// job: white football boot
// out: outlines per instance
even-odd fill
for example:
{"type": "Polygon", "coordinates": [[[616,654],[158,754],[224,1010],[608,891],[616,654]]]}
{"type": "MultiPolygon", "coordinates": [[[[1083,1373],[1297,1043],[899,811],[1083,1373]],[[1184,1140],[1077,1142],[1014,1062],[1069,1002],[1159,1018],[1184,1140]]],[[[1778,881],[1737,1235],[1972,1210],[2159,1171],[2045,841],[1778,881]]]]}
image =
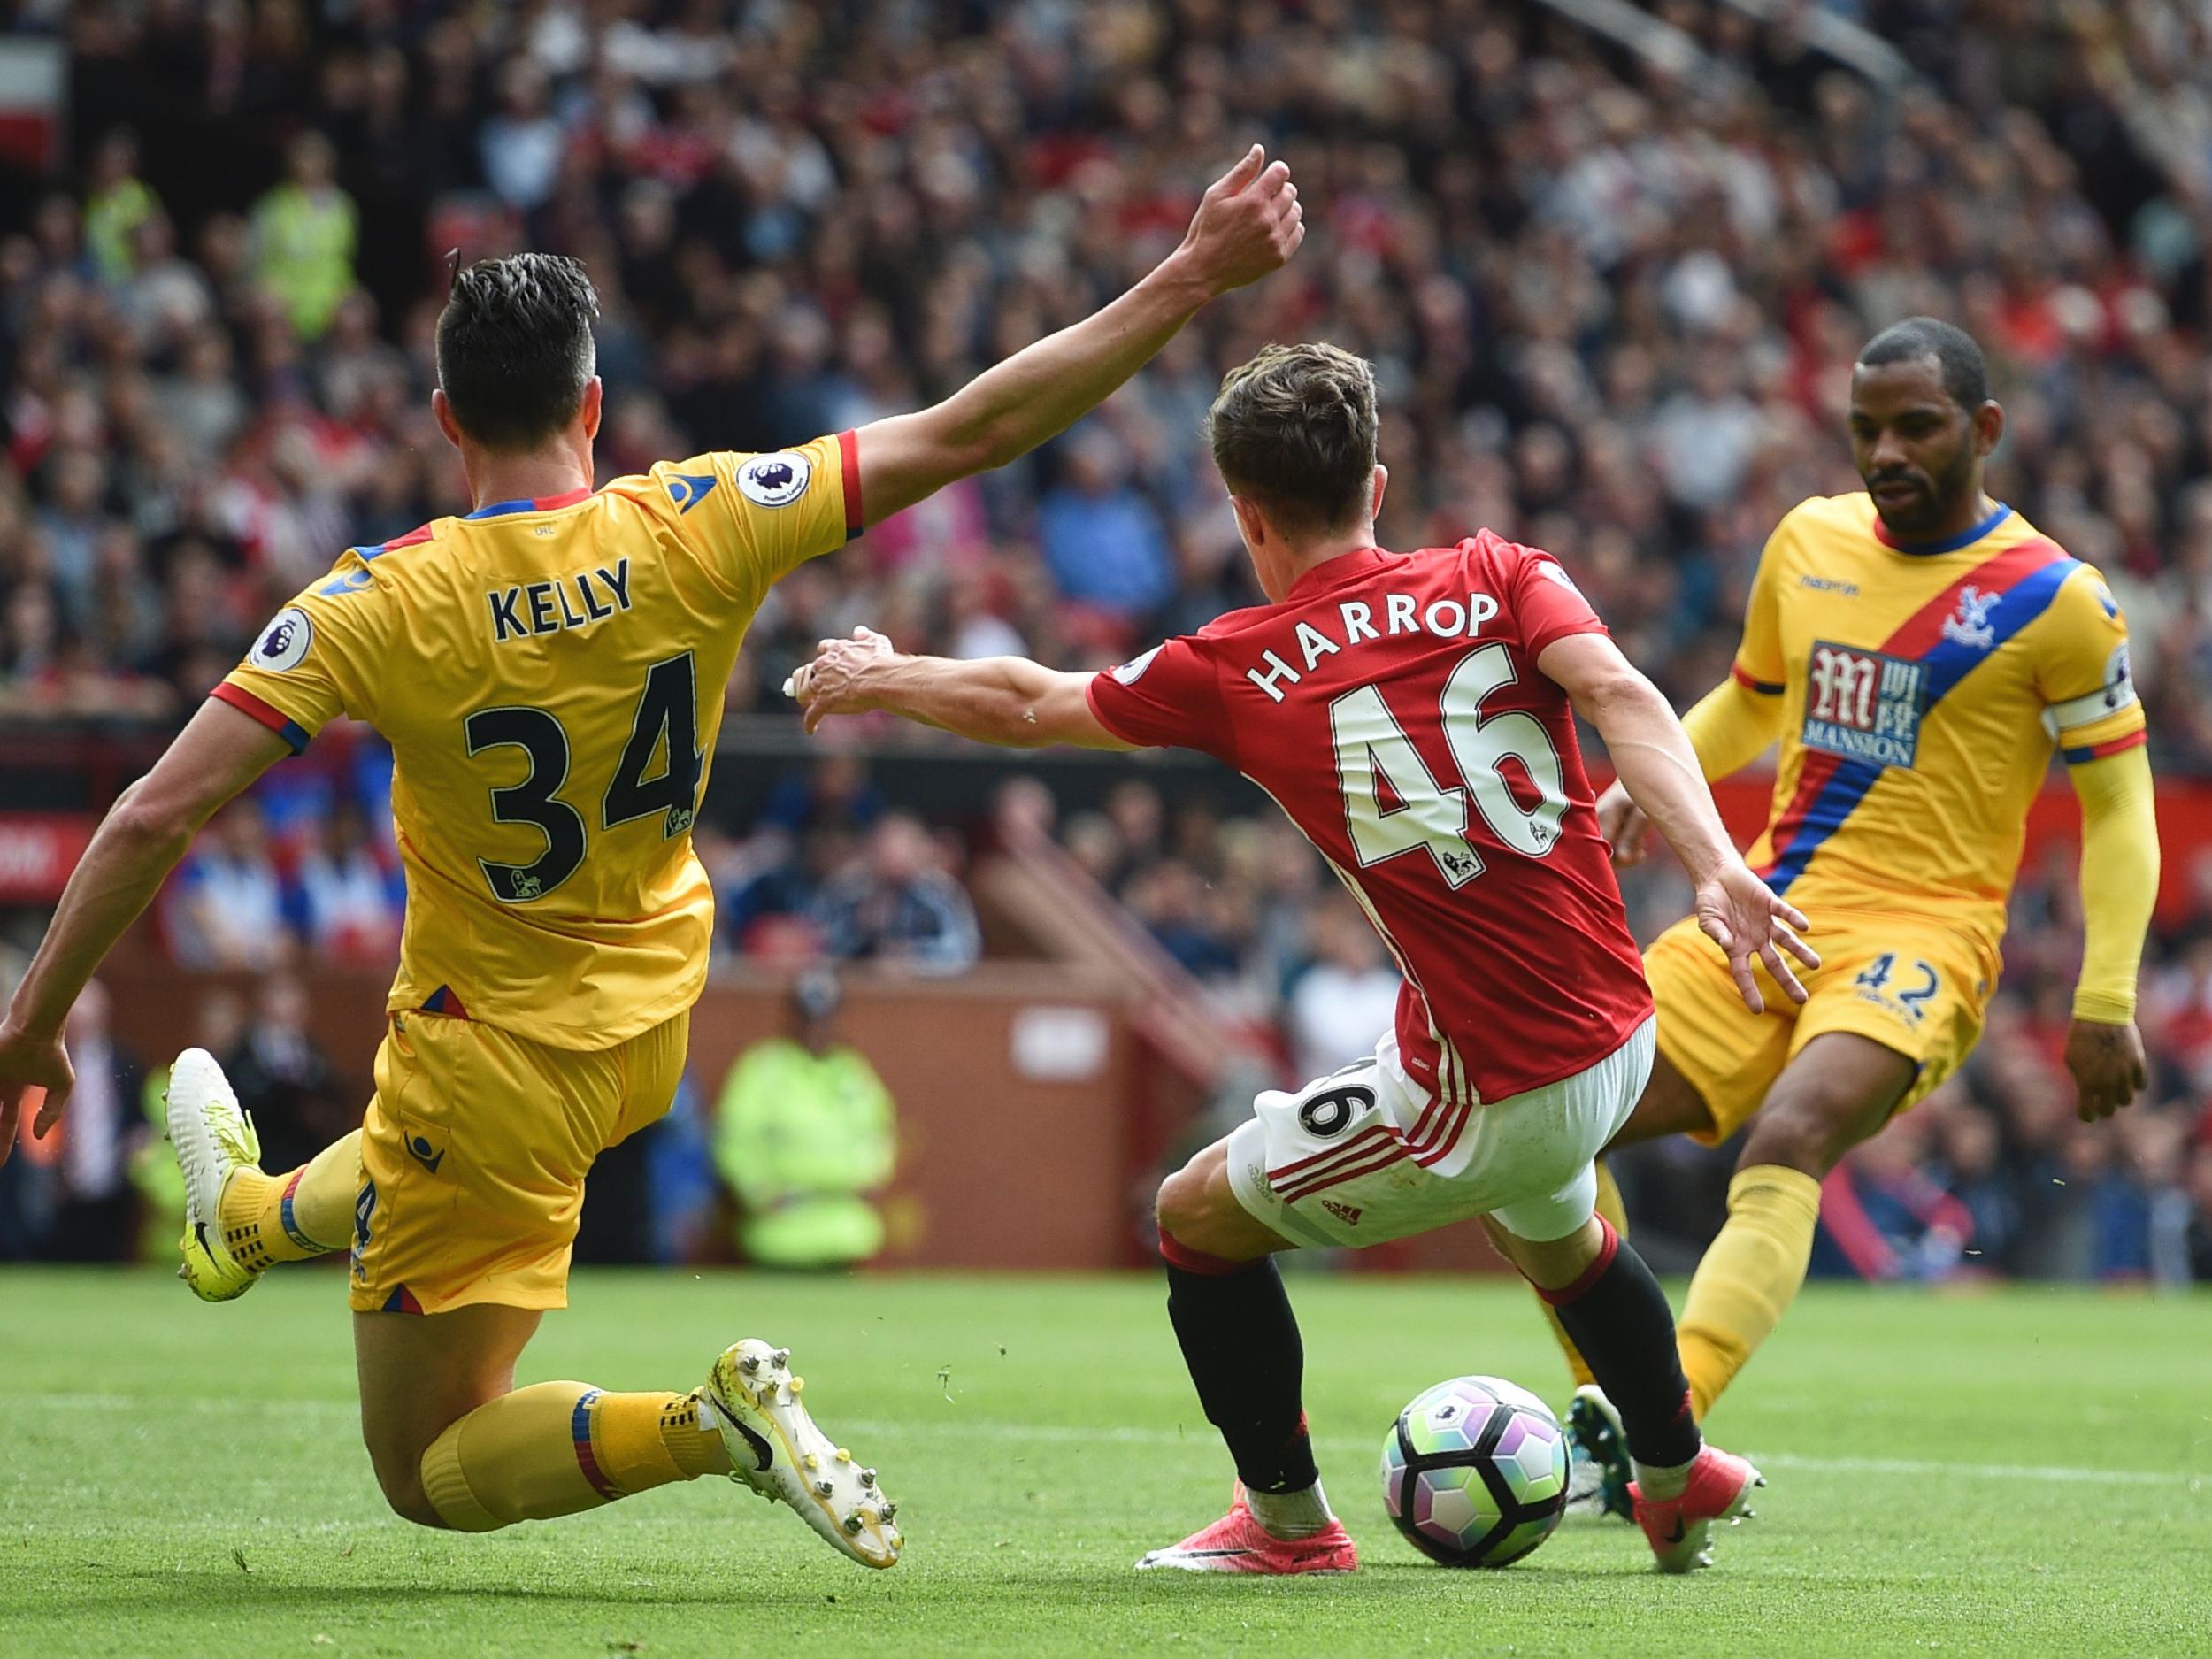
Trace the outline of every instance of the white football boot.
{"type": "Polygon", "coordinates": [[[1605,1513],[1603,1503],[1604,1471],[1571,1434],[1567,1499],[1564,1505],[1564,1514],[1570,1517],[1597,1518],[1605,1513]]]}
{"type": "Polygon", "coordinates": [[[805,1384],[789,1370],[789,1350],[748,1338],[728,1348],[717,1361],[699,1397],[703,1424],[718,1429],[733,1464],[732,1479],[792,1508],[826,1541],[850,1558],[872,1568],[889,1568],[898,1561],[903,1540],[893,1523],[896,1507],[877,1485],[875,1470],[857,1464],[846,1448],[834,1445],[811,1419],[799,1398],[805,1384]]]}
{"type": "Polygon", "coordinates": [[[1600,1517],[1609,1515],[1632,1519],[1634,1512],[1630,1489],[1633,1475],[1625,1437],[1618,1414],[1601,1388],[1593,1384],[1578,1387],[1568,1413],[1571,1448],[1569,1512],[1600,1517]]]}
{"type": "Polygon", "coordinates": [[[186,1188],[186,1226],[179,1245],[183,1261],[177,1273],[203,1301],[223,1302],[237,1298],[253,1286],[260,1272],[236,1259],[227,1248],[218,1217],[219,1201],[231,1172],[241,1167],[257,1167],[260,1151],[251,1118],[242,1110],[219,1064],[204,1049],[192,1047],[179,1055],[170,1069],[165,1096],[166,1133],[173,1147],[186,1188]]]}

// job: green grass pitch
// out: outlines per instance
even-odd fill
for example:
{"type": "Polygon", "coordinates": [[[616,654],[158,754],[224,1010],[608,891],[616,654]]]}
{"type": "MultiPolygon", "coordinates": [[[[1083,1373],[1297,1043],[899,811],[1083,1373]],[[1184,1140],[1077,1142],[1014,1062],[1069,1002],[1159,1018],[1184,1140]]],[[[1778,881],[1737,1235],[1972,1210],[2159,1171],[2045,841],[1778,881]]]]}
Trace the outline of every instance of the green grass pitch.
{"type": "Polygon", "coordinates": [[[1716,1438],[1760,1457],[1771,1481],[1755,1522],[1721,1535],[1719,1565],[1687,1580],[1659,1580],[1632,1531],[1571,1521],[1536,1554],[1504,1572],[1452,1572],[1427,1565],[1395,1536],[1380,1508],[1375,1458],[1394,1410],[1423,1385],[1461,1371],[1496,1371],[1562,1397],[1559,1361],[1525,1296],[1501,1282],[1294,1278],[1308,1345],[1308,1401],[1329,1490],[1365,1555],[1356,1578],[1270,1583],[1132,1573],[1134,1556],[1216,1516],[1231,1479],[1225,1454],[1194,1407],[1151,1278],[886,1278],[811,1280],[682,1272],[583,1275],[524,1360],[524,1380],[570,1376],[616,1387],[688,1386],[723,1342],[755,1333],[793,1346],[825,1425],[881,1469],[910,1538],[906,1561],[887,1574],[848,1565],[788,1516],[720,1481],[662,1491],[587,1516],[471,1540],[411,1528],[382,1510],[357,1437],[342,1278],[290,1269],[234,1307],[202,1308],[172,1280],[150,1274],[0,1271],[0,1401],[11,1429],[0,1467],[0,1655],[646,1656],[1274,1655],[1855,1655],[1901,1653],[2133,1655],[2212,1652],[2212,1302],[2027,1289],[1950,1297],[1813,1287],[1715,1417],[1716,1438]]]}

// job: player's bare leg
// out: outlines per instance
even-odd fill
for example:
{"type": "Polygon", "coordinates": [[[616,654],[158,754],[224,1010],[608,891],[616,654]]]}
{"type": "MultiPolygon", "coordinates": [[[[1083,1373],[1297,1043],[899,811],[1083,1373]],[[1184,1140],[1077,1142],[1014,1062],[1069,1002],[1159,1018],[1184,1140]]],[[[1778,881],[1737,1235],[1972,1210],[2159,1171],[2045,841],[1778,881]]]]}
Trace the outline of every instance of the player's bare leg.
{"type": "Polygon", "coordinates": [[[1714,1117],[1705,1100],[1667,1057],[1663,1045],[1655,1051],[1652,1072],[1631,1115],[1609,1144],[1608,1151],[1671,1135],[1709,1132],[1714,1126],[1714,1117]]]}
{"type": "MultiPolygon", "coordinates": [[[[1710,1563],[1709,1534],[1713,1521],[1747,1517],[1749,1492],[1764,1481],[1750,1463],[1705,1443],[1690,1409],[1690,1393],[1678,1358],[1673,1320],[1664,1294],[1644,1263],[1608,1223],[1590,1210],[1586,1195],[1579,1208],[1586,1219],[1565,1234],[1547,1240],[1525,1236],[1531,1223],[1511,1211],[1485,1218],[1492,1240],[1557,1312],[1610,1400],[1634,1470],[1630,1499],[1661,1571],[1685,1572],[1710,1563]]],[[[1583,1178],[1586,1191],[1594,1184],[1594,1171],[1583,1178]]]]}
{"type": "MultiPolygon", "coordinates": [[[[396,1514],[429,1528],[460,1525],[442,1515],[424,1491],[424,1455],[446,1431],[472,1411],[513,1394],[515,1363],[542,1319],[541,1311],[481,1303],[441,1314],[356,1313],[353,1320],[364,1438],[380,1487],[396,1514]]],[[[594,1495],[570,1507],[586,1509],[599,1501],[594,1495]]]]}
{"type": "Polygon", "coordinates": [[[726,1349],[704,1386],[685,1393],[617,1394],[569,1380],[514,1387],[515,1363],[542,1317],[539,1310],[480,1303],[438,1314],[357,1313],[354,1323],[365,1438],[380,1486],[396,1513],[423,1525],[475,1532],[580,1512],[672,1482],[723,1474],[789,1505],[841,1554],[872,1567],[894,1565],[901,1549],[894,1509],[868,1470],[824,1436],[798,1402],[804,1383],[788,1371],[788,1353],[750,1338],[726,1349]]]}
{"type": "Polygon", "coordinates": [[[1229,1447],[1239,1473],[1228,1515],[1170,1548],[1148,1552],[1138,1568],[1274,1575],[1352,1571],[1358,1563],[1354,1544],[1329,1508],[1319,1481],[1302,1405],[1302,1345],[1272,1254],[1295,1246],[1246,1212],[1230,1187],[1225,1140],[1204,1149],[1162,1185],[1157,1205],[1162,1251],[1170,1286],[1169,1313],[1202,1407],[1229,1447]]]}
{"type": "Polygon", "coordinates": [[[1832,1031],[1812,1038],[1781,1073],[1753,1120],[1729,1190],[1727,1220],[1701,1260],[1691,1283],[1680,1326],[1681,1356],[1700,1419],[1776,1326],[1805,1279],[1818,1214],[1820,1183],[1847,1151],[1884,1126],[1917,1074],[1914,1060],[1865,1036],[1832,1031]]]}

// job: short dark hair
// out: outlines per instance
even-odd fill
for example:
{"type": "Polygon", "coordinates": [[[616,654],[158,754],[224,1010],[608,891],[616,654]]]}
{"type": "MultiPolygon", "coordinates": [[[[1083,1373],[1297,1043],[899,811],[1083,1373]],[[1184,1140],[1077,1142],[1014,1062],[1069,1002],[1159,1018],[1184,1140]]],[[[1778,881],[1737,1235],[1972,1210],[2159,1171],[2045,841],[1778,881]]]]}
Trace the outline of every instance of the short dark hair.
{"type": "Polygon", "coordinates": [[[1869,367],[1935,358],[1946,393],[1970,414],[1989,400],[1987,364],[1982,349],[1969,334],[1947,321],[1919,315],[1901,320],[1879,332],[1859,353],[1856,365],[1869,367]]]}
{"type": "Polygon", "coordinates": [[[1207,417],[1207,433],[1217,467],[1232,493],[1253,499],[1290,534],[1336,529],[1357,519],[1367,505],[1378,446],[1377,393],[1373,370],[1365,360],[1325,342],[1270,346],[1226,375],[1207,417]]]}
{"type": "Polygon", "coordinates": [[[488,449],[510,450],[530,449],[559,431],[573,419],[596,365],[591,325],[599,314],[598,297],[580,263],[570,257],[528,252],[477,262],[457,270],[435,328],[435,352],[439,382],[464,433],[488,449]]]}

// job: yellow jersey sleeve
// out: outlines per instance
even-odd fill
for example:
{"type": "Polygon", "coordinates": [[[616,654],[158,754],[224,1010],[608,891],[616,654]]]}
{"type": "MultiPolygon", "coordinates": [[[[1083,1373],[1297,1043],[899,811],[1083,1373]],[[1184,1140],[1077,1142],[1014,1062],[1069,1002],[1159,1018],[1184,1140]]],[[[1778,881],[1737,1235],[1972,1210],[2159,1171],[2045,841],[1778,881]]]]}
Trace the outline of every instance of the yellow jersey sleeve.
{"type": "Polygon", "coordinates": [[[341,715],[374,722],[373,669],[382,658],[388,609],[364,554],[349,549],[327,576],[300,593],[265,624],[243,659],[211,694],[275,731],[298,753],[326,724],[341,715]]]}
{"type": "Polygon", "coordinates": [[[1786,688],[1786,663],[1782,646],[1778,587],[1780,550],[1786,538],[1792,534],[1792,513],[1778,524],[1764,546],[1753,578],[1740,642],[1731,672],[1738,683],[1763,696],[1779,696],[1786,688]]]}
{"type": "Polygon", "coordinates": [[[2069,765],[2076,765],[2139,745],[2146,741],[2145,716],[2131,677],[2126,623],[2116,602],[2097,571],[2085,564],[2065,580],[2039,626],[2036,662],[2037,688],[2044,702],[2043,721],[2069,765]]]}
{"type": "Polygon", "coordinates": [[[1710,781],[1732,776],[1760,756],[1781,733],[1783,706],[1778,697],[1760,694],[1737,679],[1724,681],[1680,718],[1704,778],[1710,781]]]}
{"type": "Polygon", "coordinates": [[[720,451],[656,465],[649,475],[674,508],[678,527],[720,586],[733,594],[756,597],[796,565],[844,544],[862,529],[856,435],[850,430],[787,450],[749,454],[720,451]]]}
{"type": "Polygon", "coordinates": [[[2083,830],[2079,884],[2085,923],[2083,957],[2072,1007],[2076,1018],[2119,1024],[2133,1018],[2143,943],[2155,907],[2161,867],[2153,779],[2145,753],[2135,748],[2074,766],[2070,773],[2081,805],[2083,830]]]}

